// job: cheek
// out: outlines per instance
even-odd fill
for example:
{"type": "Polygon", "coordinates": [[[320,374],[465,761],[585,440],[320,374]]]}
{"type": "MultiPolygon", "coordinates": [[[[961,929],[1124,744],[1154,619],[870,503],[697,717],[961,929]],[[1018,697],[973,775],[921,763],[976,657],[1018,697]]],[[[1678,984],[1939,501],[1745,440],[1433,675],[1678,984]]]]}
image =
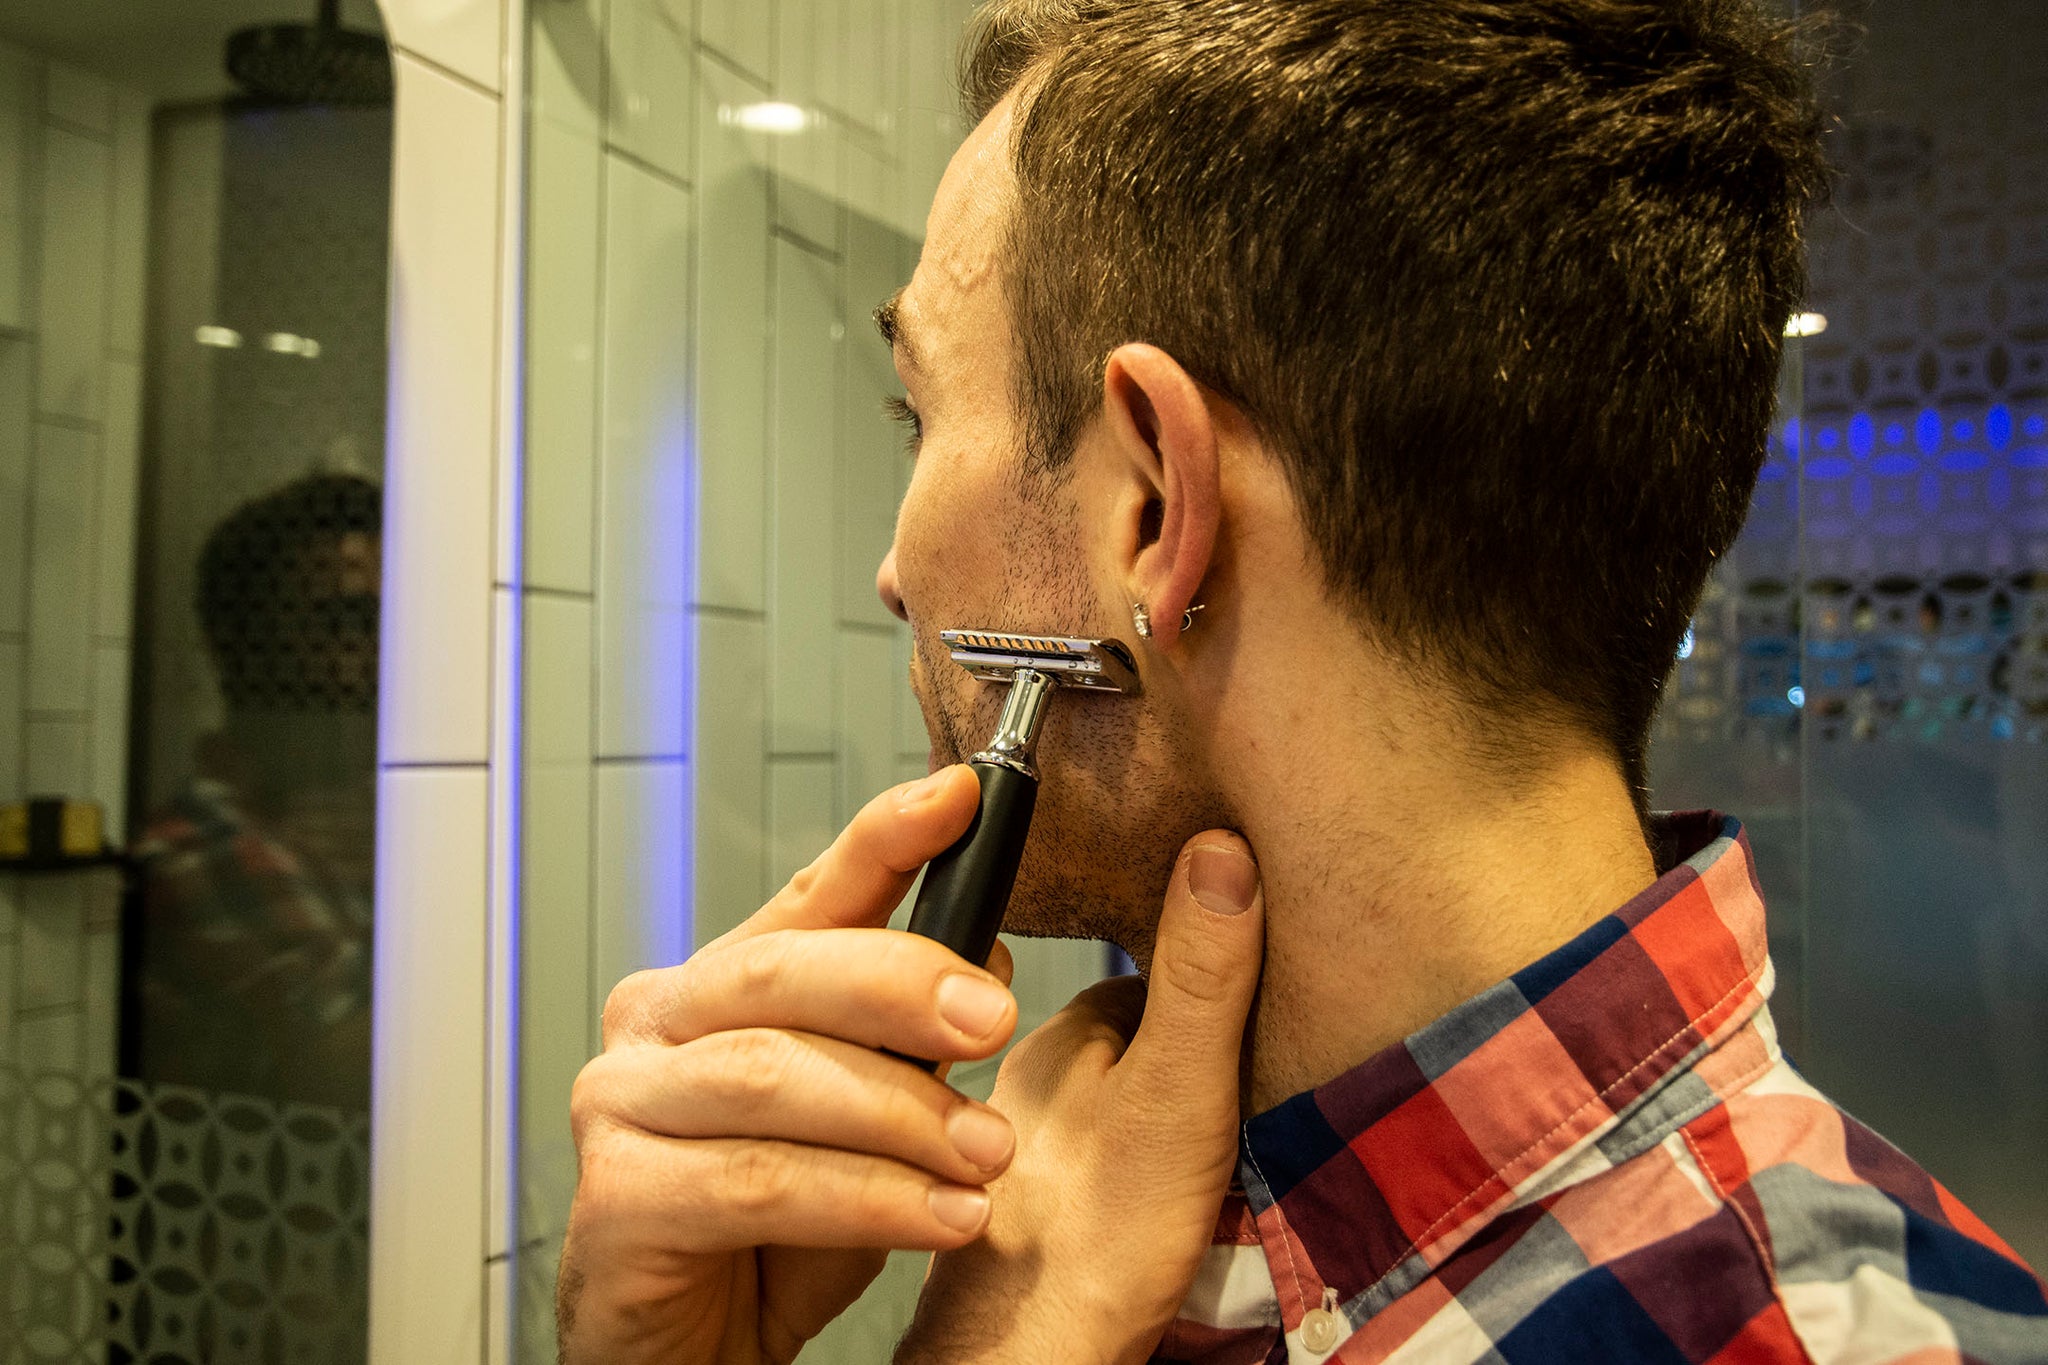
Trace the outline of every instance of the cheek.
{"type": "Polygon", "coordinates": [[[1009,539],[1014,519],[987,480],[927,455],[919,464],[899,512],[895,544],[898,579],[907,609],[920,630],[993,624],[982,620],[952,619],[960,613],[986,612],[999,600],[1015,550],[1009,539]]]}

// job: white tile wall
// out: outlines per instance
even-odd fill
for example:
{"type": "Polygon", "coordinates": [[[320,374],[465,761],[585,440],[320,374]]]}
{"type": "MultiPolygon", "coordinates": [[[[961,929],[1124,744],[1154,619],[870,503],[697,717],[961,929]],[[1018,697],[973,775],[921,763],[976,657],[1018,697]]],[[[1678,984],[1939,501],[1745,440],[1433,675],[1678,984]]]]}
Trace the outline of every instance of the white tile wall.
{"type": "Polygon", "coordinates": [[[679,963],[689,952],[687,768],[678,760],[608,762],[597,766],[595,779],[596,825],[593,903],[592,1000],[601,1002],[612,985],[635,970],[679,963]]]}
{"type": "Polygon", "coordinates": [[[89,779],[84,795],[101,805],[110,839],[118,843],[126,828],[126,801],[131,665],[131,650],[126,643],[101,643],[94,645],[89,747],[89,779]]]}
{"type": "MultiPolygon", "coordinates": [[[[385,763],[482,763],[487,759],[496,343],[499,107],[495,100],[400,52],[392,198],[392,302],[384,557],[386,580],[381,658],[380,753],[385,763]]],[[[443,7],[451,17],[477,8],[466,3],[443,7]]]]}
{"type": "Polygon", "coordinates": [[[694,433],[689,398],[691,279],[694,254],[690,194],[679,185],[615,155],[607,158],[598,596],[598,753],[624,757],[681,757],[687,724],[683,688],[694,519],[692,501],[694,433]]]}
{"type": "Polygon", "coordinates": [[[28,262],[29,177],[35,148],[40,64],[26,52],[0,42],[0,329],[23,328],[29,324],[28,293],[25,276],[28,262]]]}
{"type": "Polygon", "coordinates": [[[693,0],[610,0],[610,47],[613,57],[608,137],[611,144],[682,181],[691,176],[692,118],[695,110],[693,0]]]}
{"type": "MultiPolygon", "coordinates": [[[[33,406],[30,381],[34,345],[30,340],[0,336],[0,586],[0,632],[18,633],[25,629],[29,504],[29,480],[33,443],[33,406]]],[[[15,722],[11,713],[0,713],[0,728],[15,722]]]]}
{"type": "Polygon", "coordinates": [[[79,605],[91,597],[95,483],[99,457],[98,433],[44,422],[37,425],[30,532],[28,705],[32,711],[81,711],[90,680],[90,633],[81,627],[79,605]]]}
{"type": "Polygon", "coordinates": [[[134,580],[137,537],[137,488],[140,463],[140,425],[143,373],[138,360],[109,358],[105,363],[106,401],[101,443],[101,478],[95,505],[95,525],[90,541],[95,547],[93,627],[97,635],[127,637],[131,632],[136,585],[134,580]]]}
{"type": "Polygon", "coordinates": [[[52,125],[44,130],[42,240],[39,321],[39,403],[42,413],[96,423],[102,413],[102,368],[107,332],[108,279],[106,270],[111,239],[108,211],[113,153],[106,142],[52,125]]]}
{"type": "Polygon", "coordinates": [[[592,604],[588,599],[535,592],[526,596],[525,641],[526,652],[524,756],[527,764],[551,766],[565,764],[587,767],[592,756],[592,604]]]}
{"type": "Polygon", "coordinates": [[[387,37],[401,52],[446,69],[493,93],[501,89],[501,52],[505,22],[506,0],[380,0],[387,37]]]}
{"type": "Polygon", "coordinates": [[[80,1005],[83,996],[84,942],[84,878],[72,876],[37,876],[28,879],[22,889],[19,930],[19,986],[15,1004],[22,1012],[80,1005]]]}
{"type": "MultiPolygon", "coordinates": [[[[23,773],[25,735],[21,721],[25,648],[20,636],[0,634],[0,791],[18,794],[25,793],[23,773]]],[[[4,879],[0,879],[0,890],[4,890],[4,879]]]]}
{"type": "Polygon", "coordinates": [[[111,251],[107,270],[110,289],[108,343],[110,352],[140,359],[146,302],[144,284],[150,174],[151,118],[149,99],[140,93],[120,88],[115,94],[113,138],[111,251]]]}
{"type": "Polygon", "coordinates": [[[694,777],[694,899],[695,943],[702,944],[722,935],[754,912],[769,893],[765,834],[767,813],[763,758],[767,750],[766,718],[767,642],[762,621],[701,613],[696,619],[698,659],[694,777]]]}
{"type": "Polygon", "coordinates": [[[487,772],[479,768],[387,770],[379,778],[371,1222],[371,1359],[379,1362],[480,1360],[482,1353],[485,1116],[487,772]]]}
{"type": "Polygon", "coordinates": [[[835,264],[783,238],[774,241],[776,347],[772,393],[772,490],[770,712],[772,752],[816,755],[833,751],[834,570],[837,379],[838,284],[835,264]]]}
{"type": "Polygon", "coordinates": [[[597,243],[602,224],[601,152],[595,128],[579,129],[541,118],[531,128],[529,195],[533,204],[547,208],[529,217],[525,549],[527,582],[533,586],[584,592],[592,591],[599,290],[597,243]]]}
{"type": "Polygon", "coordinates": [[[766,98],[766,92],[715,62],[702,63],[698,197],[700,203],[697,326],[700,335],[716,334],[717,344],[698,347],[699,506],[717,512],[700,518],[697,602],[746,611],[765,609],[766,473],[761,455],[766,445],[770,345],[770,186],[768,137],[741,129],[718,115],[766,98]]]}
{"type": "Polygon", "coordinates": [[[834,817],[835,765],[833,758],[770,758],[768,765],[770,884],[780,885],[813,860],[834,839],[840,827],[834,817]]]}
{"type": "Polygon", "coordinates": [[[90,780],[90,767],[88,758],[89,722],[83,719],[50,718],[31,715],[24,725],[26,756],[22,786],[26,795],[74,795],[84,792],[90,780]]]}
{"type": "Polygon", "coordinates": [[[699,24],[701,41],[719,57],[763,82],[772,80],[776,6],[759,0],[731,3],[726,0],[708,0],[700,6],[699,24]]]}
{"type": "Polygon", "coordinates": [[[521,1237],[558,1236],[566,1224],[567,1203],[575,1182],[575,1158],[567,1121],[569,1091],[579,1068],[595,1052],[597,1017],[603,1001],[591,972],[593,768],[587,763],[552,762],[529,767],[524,780],[524,852],[521,886],[521,993],[519,1165],[521,1237]]]}
{"type": "Polygon", "coordinates": [[[104,79],[66,63],[54,61],[48,64],[45,75],[45,112],[49,118],[69,124],[85,132],[104,138],[112,133],[114,87],[104,79]]]}

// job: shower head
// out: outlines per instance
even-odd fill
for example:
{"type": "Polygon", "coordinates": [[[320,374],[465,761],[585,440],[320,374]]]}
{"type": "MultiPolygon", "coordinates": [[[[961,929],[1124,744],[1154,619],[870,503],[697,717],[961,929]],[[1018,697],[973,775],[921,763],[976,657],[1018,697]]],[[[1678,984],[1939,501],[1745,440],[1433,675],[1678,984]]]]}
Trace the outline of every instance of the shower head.
{"type": "Polygon", "coordinates": [[[394,94],[390,49],[379,35],[341,27],[338,0],[321,0],[316,23],[283,23],[244,28],[229,37],[225,59],[227,72],[249,95],[276,103],[369,105],[388,104],[394,94]]]}

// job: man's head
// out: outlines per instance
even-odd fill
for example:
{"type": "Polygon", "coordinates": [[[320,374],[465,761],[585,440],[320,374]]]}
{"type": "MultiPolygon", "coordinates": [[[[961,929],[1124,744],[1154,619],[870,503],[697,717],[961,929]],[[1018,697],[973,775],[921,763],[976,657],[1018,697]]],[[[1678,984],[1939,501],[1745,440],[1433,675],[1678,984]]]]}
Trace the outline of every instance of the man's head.
{"type": "Polygon", "coordinates": [[[381,557],[381,492],[376,483],[351,475],[316,475],[301,479],[238,506],[210,533],[199,558],[197,604],[202,628],[215,662],[222,695],[231,712],[372,715],[376,705],[381,557]]]}
{"type": "MultiPolygon", "coordinates": [[[[1603,751],[1640,795],[1649,720],[1711,563],[1736,535],[1763,452],[1784,322],[1802,292],[1800,215],[1822,178],[1814,113],[1784,31],[1738,0],[1000,0],[985,9],[965,65],[965,94],[979,124],[940,187],[919,272],[893,311],[900,364],[927,438],[883,582],[919,632],[920,688],[943,759],[974,749],[994,705],[942,673],[936,630],[961,625],[1130,637],[1129,603],[1142,600],[1167,628],[1139,662],[1185,665],[1191,649],[1222,650],[1258,624],[1234,619],[1254,577],[1271,614],[1292,595],[1332,604],[1358,640],[1450,706],[1464,732],[1506,762],[1542,734],[1569,735],[1603,751]],[[1177,639],[1180,610],[1200,596],[1208,638],[1177,639]],[[1260,504],[1244,472],[1260,462],[1285,497],[1260,504]],[[1287,520],[1295,535],[1260,541],[1249,521],[1287,520]]],[[[1065,866],[1099,865],[1226,815],[1184,729],[1213,719],[1160,702],[1067,704],[1079,791],[1041,844],[1067,843],[1065,866]]]]}

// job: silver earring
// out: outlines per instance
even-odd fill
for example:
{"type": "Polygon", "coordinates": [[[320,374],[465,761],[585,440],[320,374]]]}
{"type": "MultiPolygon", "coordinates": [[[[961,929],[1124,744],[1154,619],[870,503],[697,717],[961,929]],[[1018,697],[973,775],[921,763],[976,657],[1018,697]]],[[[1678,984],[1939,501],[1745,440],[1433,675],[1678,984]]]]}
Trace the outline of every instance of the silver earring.
{"type": "Polygon", "coordinates": [[[1185,634],[1191,631],[1195,625],[1195,614],[1205,609],[1205,604],[1194,604],[1184,611],[1181,624],[1181,633],[1185,634]]]}
{"type": "Polygon", "coordinates": [[[1139,637],[1145,639],[1152,639],[1153,632],[1149,612],[1142,602],[1132,604],[1132,611],[1134,627],[1139,637]]]}

